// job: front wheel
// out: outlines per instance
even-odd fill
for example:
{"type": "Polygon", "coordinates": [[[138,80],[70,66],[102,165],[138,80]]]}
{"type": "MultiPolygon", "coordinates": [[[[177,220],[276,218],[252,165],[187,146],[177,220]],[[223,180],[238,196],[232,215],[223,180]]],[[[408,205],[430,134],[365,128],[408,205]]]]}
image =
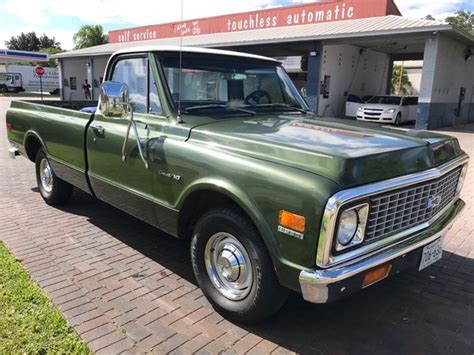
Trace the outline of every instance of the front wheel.
{"type": "Polygon", "coordinates": [[[401,113],[397,113],[399,114],[397,115],[394,123],[396,126],[400,126],[401,124],[401,113]]]}
{"type": "Polygon", "coordinates": [[[40,193],[45,202],[50,205],[64,205],[69,199],[73,190],[73,186],[57,177],[51,166],[48,158],[43,149],[40,149],[37,154],[35,162],[37,182],[40,193]]]}
{"type": "Polygon", "coordinates": [[[202,216],[196,225],[191,243],[191,256],[194,273],[198,283],[204,294],[218,312],[228,318],[241,323],[256,323],[266,318],[279,310],[287,298],[288,290],[282,287],[279,283],[273,268],[273,264],[266,248],[256,229],[249,219],[240,212],[230,209],[217,209],[208,212],[202,216]]]}

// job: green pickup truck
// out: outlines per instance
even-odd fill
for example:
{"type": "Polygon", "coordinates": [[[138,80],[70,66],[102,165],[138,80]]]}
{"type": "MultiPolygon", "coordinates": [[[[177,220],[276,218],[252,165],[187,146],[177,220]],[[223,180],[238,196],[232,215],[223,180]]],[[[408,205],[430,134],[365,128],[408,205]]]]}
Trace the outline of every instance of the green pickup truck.
{"type": "Polygon", "coordinates": [[[279,62],[265,57],[199,48],[143,47],[115,53],[108,63],[99,101],[94,113],[80,112],[66,102],[13,102],[6,119],[11,156],[23,155],[35,163],[39,190],[46,203],[56,205],[66,203],[74,186],[176,237],[190,240],[191,261],[197,282],[205,295],[217,310],[227,317],[240,322],[257,322],[277,311],[285,301],[290,289],[299,292],[310,302],[323,303],[339,299],[408,268],[423,269],[442,258],[442,239],[465,204],[459,198],[469,159],[454,138],[430,132],[392,128],[346,120],[320,118],[312,114],[279,62]]]}

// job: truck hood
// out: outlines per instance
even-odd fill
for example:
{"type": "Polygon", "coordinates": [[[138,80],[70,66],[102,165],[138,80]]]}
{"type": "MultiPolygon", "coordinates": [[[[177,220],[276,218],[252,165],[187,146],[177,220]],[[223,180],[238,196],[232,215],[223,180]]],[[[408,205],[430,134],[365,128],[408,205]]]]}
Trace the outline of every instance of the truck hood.
{"type": "Polygon", "coordinates": [[[329,178],[343,187],[348,187],[403,175],[428,169],[439,165],[459,155],[463,154],[456,139],[431,132],[393,128],[360,122],[338,119],[316,118],[316,116],[307,116],[303,119],[288,114],[244,119],[228,119],[211,122],[192,129],[189,141],[198,144],[203,144],[212,149],[224,150],[233,153],[270,161],[314,173],[329,178]]]}

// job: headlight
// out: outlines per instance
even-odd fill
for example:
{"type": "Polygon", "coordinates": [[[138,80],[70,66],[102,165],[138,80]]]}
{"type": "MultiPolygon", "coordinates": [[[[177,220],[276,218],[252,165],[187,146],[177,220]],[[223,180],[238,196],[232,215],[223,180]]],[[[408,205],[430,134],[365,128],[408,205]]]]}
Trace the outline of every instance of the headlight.
{"type": "Polygon", "coordinates": [[[335,250],[340,251],[360,244],[364,241],[365,231],[369,209],[369,205],[365,203],[360,205],[346,209],[340,215],[336,237],[335,250]]]}
{"type": "Polygon", "coordinates": [[[392,108],[393,109],[387,109],[383,112],[387,113],[392,114],[396,112],[396,109],[392,108]]]}
{"type": "Polygon", "coordinates": [[[357,111],[358,110],[359,111],[363,111],[363,107],[358,107],[357,111]]]}
{"type": "Polygon", "coordinates": [[[352,240],[355,235],[357,231],[358,223],[358,216],[357,212],[353,209],[347,210],[342,213],[339,222],[339,227],[338,231],[337,240],[340,245],[345,246],[352,240]]]}

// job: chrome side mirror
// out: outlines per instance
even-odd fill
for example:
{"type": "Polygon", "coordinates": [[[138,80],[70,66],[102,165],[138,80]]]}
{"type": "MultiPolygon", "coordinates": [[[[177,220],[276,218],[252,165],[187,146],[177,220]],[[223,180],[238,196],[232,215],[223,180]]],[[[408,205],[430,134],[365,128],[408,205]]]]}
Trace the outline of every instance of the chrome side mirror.
{"type": "Polygon", "coordinates": [[[125,83],[112,81],[105,81],[101,86],[101,90],[99,107],[101,112],[105,117],[126,119],[131,113],[131,107],[129,103],[129,92],[128,87],[125,83]]]}

